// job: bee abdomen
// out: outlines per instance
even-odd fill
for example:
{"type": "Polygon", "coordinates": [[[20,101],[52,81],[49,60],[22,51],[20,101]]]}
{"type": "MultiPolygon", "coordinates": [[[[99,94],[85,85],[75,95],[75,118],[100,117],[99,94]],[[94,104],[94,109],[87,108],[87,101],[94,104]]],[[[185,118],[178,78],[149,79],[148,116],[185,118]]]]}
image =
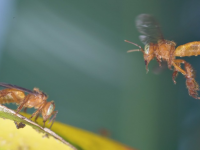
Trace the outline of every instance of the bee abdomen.
{"type": "Polygon", "coordinates": [[[188,56],[196,56],[200,55],[200,41],[193,41],[195,42],[191,42],[183,45],[178,46],[175,51],[175,56],[183,57],[188,56]]]}

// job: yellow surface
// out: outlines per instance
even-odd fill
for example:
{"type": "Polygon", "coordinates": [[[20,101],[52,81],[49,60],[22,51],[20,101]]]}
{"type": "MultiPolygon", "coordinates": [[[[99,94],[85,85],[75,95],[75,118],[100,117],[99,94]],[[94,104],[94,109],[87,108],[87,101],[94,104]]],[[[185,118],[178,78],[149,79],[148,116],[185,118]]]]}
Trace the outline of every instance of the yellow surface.
{"type": "Polygon", "coordinates": [[[57,140],[52,137],[47,138],[43,138],[44,134],[40,133],[39,133],[31,127],[27,125],[22,129],[16,129],[16,127],[13,121],[6,119],[4,119],[0,118],[0,149],[3,150],[56,150],[54,149],[61,150],[72,150],[72,148],[71,148],[57,140]]]}
{"type": "MultiPolygon", "coordinates": [[[[56,122],[55,121],[52,127],[52,130],[56,133],[62,137],[67,141],[73,144],[78,148],[86,150],[136,150],[131,148],[117,142],[108,138],[98,135],[95,134],[78,128],[67,125],[62,123],[56,122]]],[[[42,120],[41,118],[37,118],[39,119],[37,120],[40,125],[43,125],[42,120]]],[[[28,117],[31,116],[23,113],[20,113],[24,116],[28,117]]],[[[47,120],[46,127],[49,127],[48,121],[47,120]]]]}
{"type": "Polygon", "coordinates": [[[85,150],[135,150],[110,139],[105,137],[94,134],[90,132],[79,129],[74,127],[57,122],[54,123],[52,130],[62,137],[66,139],[68,139],[73,143],[74,143],[80,147],[85,150]]]}

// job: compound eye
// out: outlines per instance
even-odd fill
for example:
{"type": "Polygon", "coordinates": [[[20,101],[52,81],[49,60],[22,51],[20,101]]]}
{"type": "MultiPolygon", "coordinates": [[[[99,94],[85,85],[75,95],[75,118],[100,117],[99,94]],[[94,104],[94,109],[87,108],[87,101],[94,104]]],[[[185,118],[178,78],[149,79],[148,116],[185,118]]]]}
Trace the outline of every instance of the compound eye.
{"type": "Polygon", "coordinates": [[[149,46],[150,48],[149,44],[146,44],[144,49],[145,53],[145,54],[149,54],[149,46]]]}
{"type": "Polygon", "coordinates": [[[48,109],[47,111],[47,115],[51,115],[51,113],[52,113],[54,109],[54,106],[55,105],[51,104],[48,109]]]}

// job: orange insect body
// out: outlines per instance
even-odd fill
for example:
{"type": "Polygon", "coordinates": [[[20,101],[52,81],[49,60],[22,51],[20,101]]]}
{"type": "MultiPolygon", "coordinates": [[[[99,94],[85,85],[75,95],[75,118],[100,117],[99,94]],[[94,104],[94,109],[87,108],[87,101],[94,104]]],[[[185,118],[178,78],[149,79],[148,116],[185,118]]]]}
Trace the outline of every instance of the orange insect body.
{"type": "Polygon", "coordinates": [[[28,99],[27,97],[28,100],[24,105],[23,107],[33,108],[34,107],[36,109],[40,108],[43,104],[44,106],[45,101],[46,103],[47,96],[43,95],[42,92],[39,91],[39,89],[35,88],[34,87],[33,91],[37,91],[39,93],[35,94],[29,94],[27,95],[28,99]]]}
{"type": "Polygon", "coordinates": [[[0,104],[9,103],[14,103],[19,104],[24,100],[25,96],[24,92],[21,91],[16,89],[3,89],[5,90],[1,90],[0,93],[0,104]]]}
{"type": "Polygon", "coordinates": [[[172,62],[173,59],[174,61],[174,56],[171,55],[171,54],[175,49],[176,44],[172,41],[165,40],[162,40],[158,41],[158,43],[150,43],[150,44],[145,46],[144,57],[144,58],[146,62],[146,66],[148,70],[148,65],[151,60],[155,57],[157,58],[155,59],[157,59],[159,63],[163,60],[168,62],[168,66],[170,67],[172,62]]]}
{"type": "MultiPolygon", "coordinates": [[[[0,91],[0,104],[9,103],[15,103],[20,106],[17,109],[16,113],[18,113],[23,107],[26,108],[33,108],[37,109],[32,115],[30,118],[34,117],[35,115],[35,121],[36,121],[39,115],[42,114],[44,126],[45,126],[45,122],[53,115],[54,115],[50,121],[51,122],[52,120],[52,123],[50,127],[52,126],[57,113],[57,111],[54,111],[55,107],[55,105],[53,101],[49,102],[47,102],[47,95],[39,90],[38,88],[34,88],[33,91],[30,91],[26,89],[16,86],[4,83],[0,83],[0,86],[7,87],[9,88],[5,89],[4,89],[0,91]],[[27,92],[29,92],[29,94],[25,95],[24,91],[27,92]]],[[[17,128],[19,128],[21,127],[16,124],[17,128]]]]}
{"type": "Polygon", "coordinates": [[[186,43],[188,44],[181,45],[177,47],[175,52],[174,55],[177,56],[181,57],[190,56],[196,56],[200,55],[200,41],[193,41],[195,42],[186,43]]]}
{"type": "Polygon", "coordinates": [[[170,70],[172,66],[174,70],[172,78],[175,84],[177,84],[176,83],[175,79],[178,74],[178,72],[182,73],[185,76],[186,80],[186,85],[188,89],[189,95],[195,98],[195,99],[199,99],[197,91],[199,91],[199,86],[197,82],[195,80],[195,73],[192,67],[189,63],[184,60],[180,59],[176,59],[176,56],[182,57],[189,56],[195,56],[200,55],[200,41],[191,42],[177,47],[178,48],[175,48],[176,44],[175,42],[163,39],[162,35],[160,32],[158,24],[156,22],[152,16],[147,14],[142,14],[138,16],[138,20],[136,20],[136,25],[138,29],[138,30],[144,35],[140,36],[142,42],[146,44],[145,45],[144,51],[140,46],[135,43],[126,40],[124,41],[132,44],[140,48],[139,50],[130,50],[127,52],[141,51],[143,54],[145,62],[147,73],[148,71],[148,65],[151,60],[155,57],[157,60],[160,66],[162,61],[166,61],[168,63],[168,67],[170,70]],[[153,42],[149,42],[151,37],[155,41],[153,42]],[[157,32],[155,37],[152,32],[153,31],[157,32]],[[181,64],[184,64],[184,69],[181,68],[181,64]],[[155,43],[156,36],[157,36],[158,39],[155,43]],[[149,27],[150,31],[148,29],[149,27]]]}

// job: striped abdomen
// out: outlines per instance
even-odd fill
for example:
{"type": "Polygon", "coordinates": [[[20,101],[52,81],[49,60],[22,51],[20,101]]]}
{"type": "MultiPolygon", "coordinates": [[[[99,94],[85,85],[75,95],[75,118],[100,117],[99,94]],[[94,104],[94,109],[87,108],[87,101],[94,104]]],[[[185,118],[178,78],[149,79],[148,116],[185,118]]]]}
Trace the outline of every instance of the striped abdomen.
{"type": "Polygon", "coordinates": [[[200,55],[200,41],[193,41],[195,42],[191,42],[183,45],[178,46],[175,51],[174,54],[176,56],[182,57],[187,56],[195,56],[200,55]]]}
{"type": "Polygon", "coordinates": [[[187,56],[196,56],[200,55],[200,41],[194,41],[196,42],[192,42],[182,45],[178,46],[175,51],[174,54],[176,56],[182,57],[187,56]]]}
{"type": "Polygon", "coordinates": [[[21,91],[16,89],[4,89],[0,91],[0,104],[9,103],[14,103],[19,104],[24,100],[25,96],[24,92],[21,91]]]}

